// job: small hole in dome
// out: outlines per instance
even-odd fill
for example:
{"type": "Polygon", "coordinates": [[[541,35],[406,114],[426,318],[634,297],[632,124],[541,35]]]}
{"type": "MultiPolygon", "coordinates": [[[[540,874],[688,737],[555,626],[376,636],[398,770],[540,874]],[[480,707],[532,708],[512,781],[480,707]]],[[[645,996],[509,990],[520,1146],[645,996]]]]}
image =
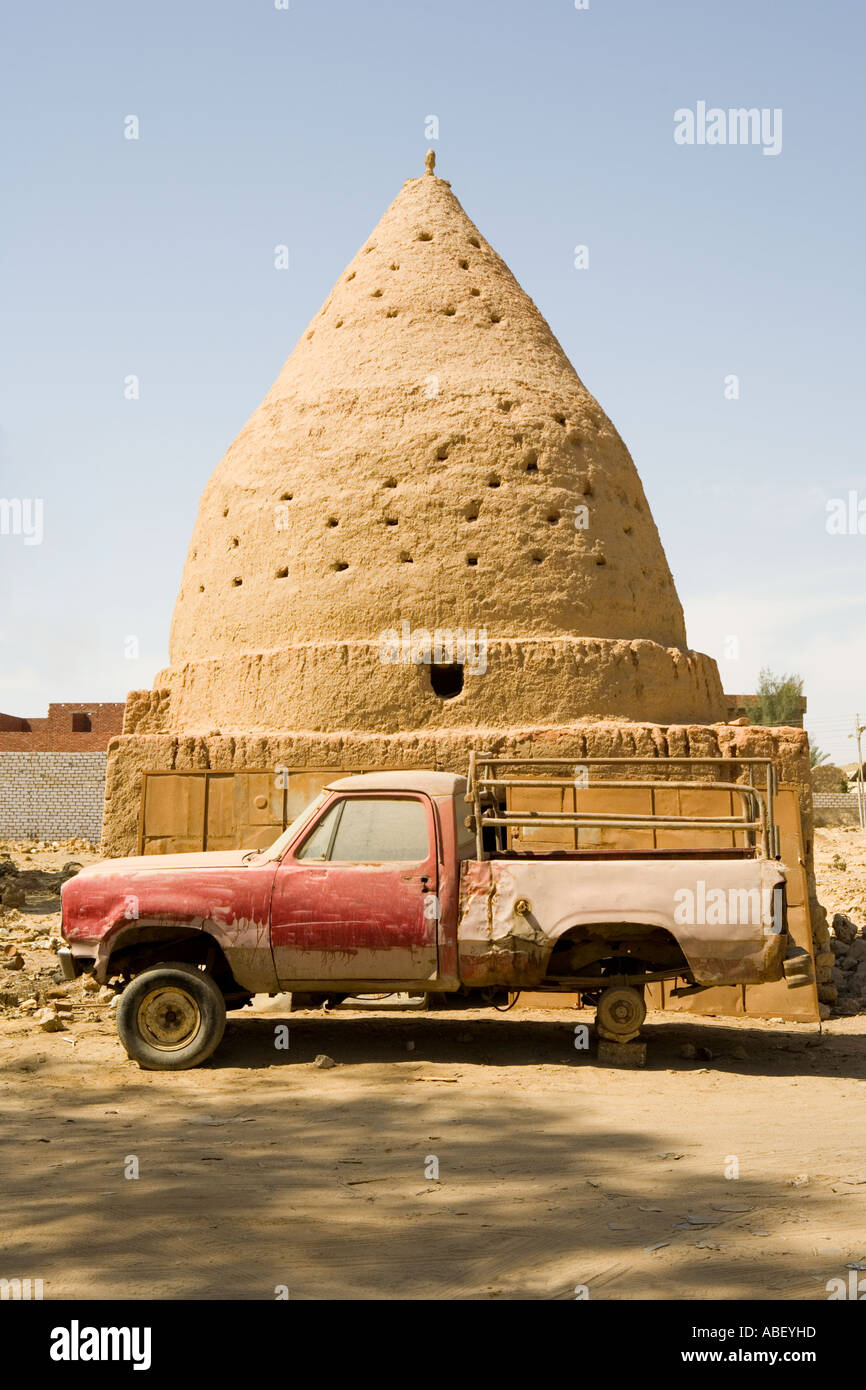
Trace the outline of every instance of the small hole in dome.
{"type": "Polygon", "coordinates": [[[437,447],[436,454],[436,460],[443,461],[449,457],[450,445],[446,443],[437,447]]]}
{"type": "Polygon", "coordinates": [[[538,456],[536,451],[532,449],[526,453],[523,459],[525,471],[530,472],[538,472],[538,456]]]}
{"type": "Polygon", "coordinates": [[[313,329],[306,334],[307,340],[311,340],[314,335],[313,329]]]}
{"type": "Polygon", "coordinates": [[[469,263],[467,259],[461,258],[458,263],[460,268],[465,270],[469,268],[469,263]]]}
{"type": "Polygon", "coordinates": [[[471,296],[478,297],[481,293],[479,289],[473,286],[470,291],[471,296]]]}
{"type": "Polygon", "coordinates": [[[205,587],[203,583],[198,586],[198,591],[199,593],[203,593],[205,591],[205,587]]]}
{"type": "Polygon", "coordinates": [[[627,523],[623,525],[623,529],[624,533],[628,535],[632,534],[633,529],[631,524],[627,523]]]}
{"type": "Polygon", "coordinates": [[[239,537],[231,537],[231,548],[237,548],[239,545],[239,537]]]}
{"type": "Polygon", "coordinates": [[[243,582],[241,577],[235,576],[232,581],[233,587],[237,587],[241,586],[242,582],[243,582]]]}
{"type": "Polygon", "coordinates": [[[337,527],[339,523],[337,518],[330,516],[327,521],[327,526],[331,528],[337,527]]]}
{"type": "Polygon", "coordinates": [[[280,501],[289,501],[293,499],[293,494],[290,492],[284,492],[280,497],[280,501]]]}
{"type": "Polygon", "coordinates": [[[382,297],[383,292],[381,289],[377,289],[372,292],[371,297],[382,297]]]}
{"type": "Polygon", "coordinates": [[[193,550],[191,557],[194,561],[197,557],[197,550],[193,550]]]}
{"type": "Polygon", "coordinates": [[[229,513],[229,508],[226,506],[223,510],[222,514],[223,518],[224,518],[228,517],[229,513]]]}
{"type": "Polygon", "coordinates": [[[466,560],[467,566],[472,567],[476,567],[478,563],[478,557],[475,555],[467,555],[466,560]]]}
{"type": "Polygon", "coordinates": [[[284,566],[277,569],[275,573],[275,577],[279,578],[283,578],[288,577],[288,566],[284,566]]]}
{"type": "Polygon", "coordinates": [[[355,278],[356,272],[352,271],[352,272],[346,276],[347,283],[355,278]]]}
{"type": "Polygon", "coordinates": [[[605,566],[607,563],[605,555],[600,552],[595,555],[595,562],[597,566],[605,566]]]}
{"type": "Polygon", "coordinates": [[[513,408],[514,402],[507,399],[500,399],[497,403],[499,411],[508,412],[513,408]]]}
{"type": "Polygon", "coordinates": [[[371,243],[364,248],[364,253],[367,254],[371,253],[375,249],[376,243],[371,243]]]}
{"type": "Polygon", "coordinates": [[[391,263],[390,268],[392,271],[396,271],[400,268],[399,263],[391,263]]]}
{"type": "Polygon", "coordinates": [[[450,699],[460,695],[463,689],[463,663],[438,664],[434,663],[429,666],[431,687],[436,695],[443,699],[450,699]]]}
{"type": "Polygon", "coordinates": [[[395,309],[389,309],[386,313],[386,317],[390,319],[396,318],[399,312],[395,309]]]}
{"type": "Polygon", "coordinates": [[[348,563],[341,560],[340,561],[336,561],[332,564],[332,568],[339,573],[348,569],[348,563]]]}
{"type": "Polygon", "coordinates": [[[449,305],[443,308],[442,313],[446,316],[453,316],[456,314],[456,310],[454,306],[449,305]]]}
{"type": "Polygon", "coordinates": [[[385,521],[386,526],[398,526],[398,518],[386,516],[385,521]]]}
{"type": "Polygon", "coordinates": [[[402,563],[413,563],[412,556],[405,551],[401,551],[399,558],[402,563]]]}
{"type": "Polygon", "coordinates": [[[477,521],[480,510],[480,503],[476,501],[472,501],[464,508],[464,516],[467,521],[472,522],[477,521]]]}
{"type": "Polygon", "coordinates": [[[531,559],[534,564],[541,564],[544,558],[543,553],[537,550],[531,552],[531,559]]]}
{"type": "Polygon", "coordinates": [[[480,248],[480,242],[478,238],[473,235],[468,238],[469,244],[477,248],[480,248]]]}
{"type": "Polygon", "coordinates": [[[497,488],[501,486],[501,478],[497,475],[493,474],[488,478],[487,483],[488,487],[493,488],[497,488]]]}
{"type": "Polygon", "coordinates": [[[489,317],[491,323],[499,323],[501,320],[501,316],[496,312],[491,312],[489,317]]]}
{"type": "Polygon", "coordinates": [[[563,426],[565,425],[566,421],[566,417],[562,414],[557,414],[553,416],[555,422],[563,426]]]}
{"type": "Polygon", "coordinates": [[[432,241],[432,234],[426,231],[422,231],[417,234],[416,239],[423,242],[428,242],[432,241]]]}
{"type": "Polygon", "coordinates": [[[561,515],[557,512],[552,512],[547,516],[547,520],[549,524],[554,525],[558,524],[561,515]]]}
{"type": "Polygon", "coordinates": [[[392,478],[387,478],[384,482],[383,486],[389,488],[397,488],[397,483],[396,479],[392,478]]]}
{"type": "Polygon", "coordinates": [[[579,431],[573,428],[568,431],[567,440],[575,448],[581,448],[582,444],[582,440],[579,431]]]}
{"type": "Polygon", "coordinates": [[[344,325],[343,324],[344,321],[345,320],[341,319],[335,322],[335,328],[339,328],[344,325]]]}

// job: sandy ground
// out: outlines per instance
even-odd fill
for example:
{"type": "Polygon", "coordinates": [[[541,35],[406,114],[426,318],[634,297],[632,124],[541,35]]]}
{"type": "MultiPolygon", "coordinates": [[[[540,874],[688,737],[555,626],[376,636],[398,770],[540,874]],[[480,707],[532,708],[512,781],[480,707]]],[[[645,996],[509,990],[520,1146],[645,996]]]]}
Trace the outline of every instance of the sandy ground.
{"type": "MultiPolygon", "coordinates": [[[[650,1057],[645,1071],[613,1071],[574,1046],[576,1024],[592,1016],[574,1012],[287,1012],[285,997],[232,1014],[223,1045],[208,1066],[177,1075],[144,1072],[124,1057],[108,1009],[75,986],[67,992],[63,1031],[43,1033],[20,1008],[0,1011],[0,1076],[2,1080],[0,1277],[42,1278],[46,1298],[272,1299],[283,1285],[291,1298],[573,1298],[580,1285],[595,1299],[825,1299],[827,1280],[847,1276],[847,1264],[866,1263],[866,1146],[863,1123],[866,1015],[802,1025],[650,1015],[645,1031],[650,1057]],[[702,1061],[680,1057],[687,1041],[710,1052],[702,1061]],[[317,1053],[334,1058],[334,1068],[315,1067],[317,1053]],[[275,1046],[287,1025],[289,1048],[275,1046]]],[[[21,942],[25,971],[0,971],[0,992],[22,977],[44,993],[52,988],[54,899],[49,890],[5,917],[0,942],[21,942]]],[[[821,900],[862,920],[866,841],[860,833],[819,831],[821,900]],[[837,852],[848,864],[829,884],[823,867],[837,852]]],[[[38,869],[88,857],[67,847],[30,856],[38,869]]]]}

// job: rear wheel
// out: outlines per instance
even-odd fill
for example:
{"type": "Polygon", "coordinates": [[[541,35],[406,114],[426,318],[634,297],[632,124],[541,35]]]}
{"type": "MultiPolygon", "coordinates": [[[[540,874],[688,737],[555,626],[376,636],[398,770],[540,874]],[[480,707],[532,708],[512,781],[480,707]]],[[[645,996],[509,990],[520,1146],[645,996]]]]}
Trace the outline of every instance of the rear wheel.
{"type": "Polygon", "coordinates": [[[210,975],[194,966],[178,962],[153,967],[136,976],[123,992],[116,1013],[118,1034],[129,1056],[145,1069],[162,1070],[179,1070],[194,1067],[210,1057],[222,1040],[226,1019],[226,1008],[223,994],[210,975]]]}

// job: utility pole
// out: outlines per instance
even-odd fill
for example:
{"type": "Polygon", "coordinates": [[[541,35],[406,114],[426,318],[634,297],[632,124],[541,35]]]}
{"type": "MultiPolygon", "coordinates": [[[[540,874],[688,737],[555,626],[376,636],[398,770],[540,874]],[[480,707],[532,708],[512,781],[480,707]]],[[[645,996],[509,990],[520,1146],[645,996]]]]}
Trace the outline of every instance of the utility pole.
{"type": "Polygon", "coordinates": [[[863,758],[861,748],[861,736],[866,730],[866,725],[861,724],[859,713],[855,714],[855,730],[853,734],[848,736],[855,738],[857,749],[858,774],[857,781],[858,815],[861,830],[866,828],[866,786],[864,786],[863,770],[863,758]]]}

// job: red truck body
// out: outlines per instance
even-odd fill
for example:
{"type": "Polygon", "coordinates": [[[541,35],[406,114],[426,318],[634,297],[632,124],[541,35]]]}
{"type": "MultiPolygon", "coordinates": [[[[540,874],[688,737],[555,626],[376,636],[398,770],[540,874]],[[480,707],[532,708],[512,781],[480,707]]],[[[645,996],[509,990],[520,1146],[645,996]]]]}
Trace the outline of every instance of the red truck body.
{"type": "MultiPolygon", "coordinates": [[[[481,999],[498,991],[536,988],[580,990],[592,1001],[614,1000],[629,1032],[643,1009],[643,983],[680,977],[686,988],[781,978],[788,942],[784,918],[784,865],[753,848],[741,854],[696,852],[535,854],[482,848],[483,807],[466,799],[466,781],[449,773],[416,771],[367,774],[337,780],[267,849],[117,859],[91,866],[63,884],[63,967],[70,977],[84,970],[129,984],[118,1009],[118,1026],[129,1049],[146,1037],[143,1065],[191,1065],[201,1058],[191,1044],[209,1017],[221,1037],[218,1013],[258,995],[290,991],[329,997],[403,991],[446,995],[461,991],[481,999]]],[[[493,808],[490,823],[501,826],[509,813],[493,808]]],[[[616,1035],[617,1019],[608,1009],[610,1036],[616,1035]]]]}

